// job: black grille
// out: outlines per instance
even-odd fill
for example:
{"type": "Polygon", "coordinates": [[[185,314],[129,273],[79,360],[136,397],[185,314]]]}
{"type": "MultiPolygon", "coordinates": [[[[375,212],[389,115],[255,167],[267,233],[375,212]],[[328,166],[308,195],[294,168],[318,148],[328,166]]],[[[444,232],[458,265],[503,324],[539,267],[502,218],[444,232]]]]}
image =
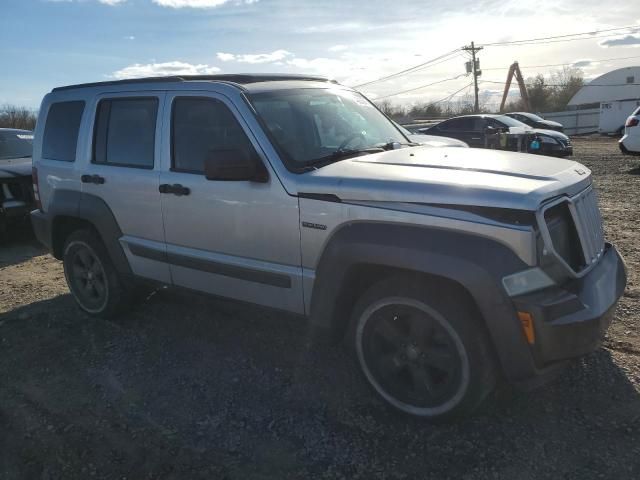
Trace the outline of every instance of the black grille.
{"type": "Polygon", "coordinates": [[[550,236],[553,248],[560,257],[576,272],[583,269],[586,265],[580,240],[569,207],[569,203],[564,202],[547,209],[544,216],[550,236]]]}

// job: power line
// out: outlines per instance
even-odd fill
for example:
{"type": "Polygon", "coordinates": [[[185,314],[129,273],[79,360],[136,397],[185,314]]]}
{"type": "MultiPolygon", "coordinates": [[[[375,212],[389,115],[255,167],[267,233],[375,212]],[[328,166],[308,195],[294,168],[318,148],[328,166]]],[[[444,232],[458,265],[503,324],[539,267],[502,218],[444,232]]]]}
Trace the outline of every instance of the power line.
{"type": "Polygon", "coordinates": [[[376,98],[376,100],[379,100],[399,95],[411,92],[425,88],[431,86],[449,81],[455,80],[461,77],[468,75],[466,74],[462,74],[455,77],[444,79],[438,81],[423,85],[413,88],[390,94],[376,98]]]}
{"type": "MultiPolygon", "coordinates": [[[[542,68],[546,67],[567,66],[572,66],[579,62],[570,62],[558,64],[536,65],[530,65],[520,66],[523,68],[542,68]]],[[[640,58],[640,56],[632,56],[628,57],[619,57],[613,58],[599,59],[590,61],[594,63],[599,63],[609,61],[624,60],[640,58]]],[[[501,70],[505,70],[510,67],[506,66],[504,67],[495,67],[483,68],[483,71],[501,70]]]]}
{"type": "MultiPolygon", "coordinates": [[[[611,84],[607,85],[603,84],[594,84],[584,83],[583,87],[612,87],[635,86],[640,86],[640,83],[611,84]]],[[[499,84],[503,85],[507,83],[506,82],[490,80],[481,80],[482,83],[486,83],[499,84]]],[[[566,85],[556,84],[549,84],[545,83],[544,86],[553,87],[563,87],[566,85]]],[[[527,83],[528,86],[536,84],[531,83],[527,83]]]]}
{"type": "Polygon", "coordinates": [[[455,92],[442,98],[442,99],[432,102],[431,102],[427,105],[433,105],[446,101],[450,100],[452,98],[462,91],[469,88],[473,86],[473,82],[471,82],[455,92]]]}
{"type": "MultiPolygon", "coordinates": [[[[496,46],[519,45],[524,45],[532,43],[556,43],[554,42],[544,42],[548,40],[565,39],[557,41],[568,41],[572,40],[570,37],[589,35],[591,36],[589,37],[574,39],[577,40],[595,38],[601,38],[594,35],[598,34],[622,30],[632,30],[628,33],[636,33],[640,28],[638,25],[632,25],[621,27],[585,32],[563,35],[552,36],[518,40],[488,43],[482,44],[482,46],[496,46]]],[[[610,34],[604,36],[610,36],[619,35],[621,32],[614,34],[610,34]]]]}
{"type": "Polygon", "coordinates": [[[461,50],[458,48],[449,52],[432,59],[428,61],[398,72],[354,86],[353,88],[359,88],[400,76],[428,66],[432,66],[432,64],[461,50]]]}
{"type": "MultiPolygon", "coordinates": [[[[522,65],[522,68],[543,68],[547,67],[570,66],[574,66],[581,61],[577,61],[575,62],[568,62],[557,64],[533,65],[522,65]]],[[[622,57],[602,59],[593,60],[589,60],[589,62],[594,63],[599,63],[607,61],[622,60],[640,58],[640,56],[634,56],[630,57],[622,57]]],[[[502,67],[495,67],[483,68],[484,71],[507,70],[510,67],[504,66],[502,67]]],[[[576,68],[580,68],[578,65],[576,68]]]]}

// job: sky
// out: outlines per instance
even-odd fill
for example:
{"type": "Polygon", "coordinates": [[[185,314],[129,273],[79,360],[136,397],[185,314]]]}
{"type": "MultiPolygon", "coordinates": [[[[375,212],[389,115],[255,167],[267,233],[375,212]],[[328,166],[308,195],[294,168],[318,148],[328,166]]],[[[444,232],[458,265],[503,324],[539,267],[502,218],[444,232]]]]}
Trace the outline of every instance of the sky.
{"type": "MultiPolygon", "coordinates": [[[[54,87],[69,84],[156,75],[265,72],[323,74],[352,87],[418,65],[470,43],[485,44],[628,27],[625,31],[587,36],[584,40],[528,45],[486,46],[479,54],[482,73],[480,88],[484,102],[499,102],[502,86],[489,81],[504,82],[509,65],[517,59],[526,78],[538,74],[548,75],[561,66],[544,67],[540,65],[572,64],[580,66],[588,79],[619,67],[640,65],[640,0],[623,0],[604,3],[600,0],[540,0],[525,2],[513,0],[315,0],[2,0],[0,7],[0,64],[4,66],[0,75],[0,104],[8,103],[37,109],[43,96],[54,87]]],[[[459,52],[418,71],[359,88],[367,97],[406,105],[437,100],[462,88],[459,97],[469,93],[471,78],[465,75],[466,54],[459,52]],[[400,95],[393,94],[443,80],[447,81],[400,95]]]]}

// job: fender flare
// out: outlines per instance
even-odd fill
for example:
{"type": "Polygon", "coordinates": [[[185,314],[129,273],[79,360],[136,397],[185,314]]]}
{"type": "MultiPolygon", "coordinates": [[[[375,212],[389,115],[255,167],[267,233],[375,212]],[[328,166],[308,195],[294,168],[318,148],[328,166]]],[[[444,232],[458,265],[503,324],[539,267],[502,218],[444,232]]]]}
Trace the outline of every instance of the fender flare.
{"type": "Polygon", "coordinates": [[[501,280],[505,275],[529,268],[516,254],[503,244],[480,236],[429,227],[363,222],[347,224],[335,232],[325,247],[317,266],[310,308],[310,319],[313,325],[325,329],[335,329],[349,321],[339,312],[338,297],[348,285],[344,284],[351,270],[360,266],[377,266],[399,269],[442,277],[460,284],[471,296],[479,310],[499,358],[505,372],[510,377],[525,375],[534,367],[533,358],[526,342],[512,302],[503,289],[501,280]]]}
{"type": "MultiPolygon", "coordinates": [[[[52,246],[57,245],[54,237],[56,218],[67,217],[80,219],[92,224],[100,236],[118,273],[125,275],[132,275],[132,271],[123,249],[119,241],[123,234],[112,211],[103,199],[97,196],[77,191],[65,190],[56,190],[51,198],[49,210],[46,215],[49,219],[50,225],[50,231],[48,235],[52,246]]],[[[54,250],[54,254],[60,254],[54,250]]]]}

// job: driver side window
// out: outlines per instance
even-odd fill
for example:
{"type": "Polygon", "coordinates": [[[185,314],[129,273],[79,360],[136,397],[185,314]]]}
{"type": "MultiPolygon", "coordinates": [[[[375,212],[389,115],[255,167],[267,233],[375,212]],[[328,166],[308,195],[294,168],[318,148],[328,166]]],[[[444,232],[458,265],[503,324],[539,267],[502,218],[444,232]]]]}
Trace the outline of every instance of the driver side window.
{"type": "Polygon", "coordinates": [[[172,170],[189,173],[204,173],[204,161],[213,150],[238,150],[246,152],[250,157],[256,153],[244,131],[228,107],[218,100],[198,97],[177,97],[173,103],[171,132],[172,170]]]}

